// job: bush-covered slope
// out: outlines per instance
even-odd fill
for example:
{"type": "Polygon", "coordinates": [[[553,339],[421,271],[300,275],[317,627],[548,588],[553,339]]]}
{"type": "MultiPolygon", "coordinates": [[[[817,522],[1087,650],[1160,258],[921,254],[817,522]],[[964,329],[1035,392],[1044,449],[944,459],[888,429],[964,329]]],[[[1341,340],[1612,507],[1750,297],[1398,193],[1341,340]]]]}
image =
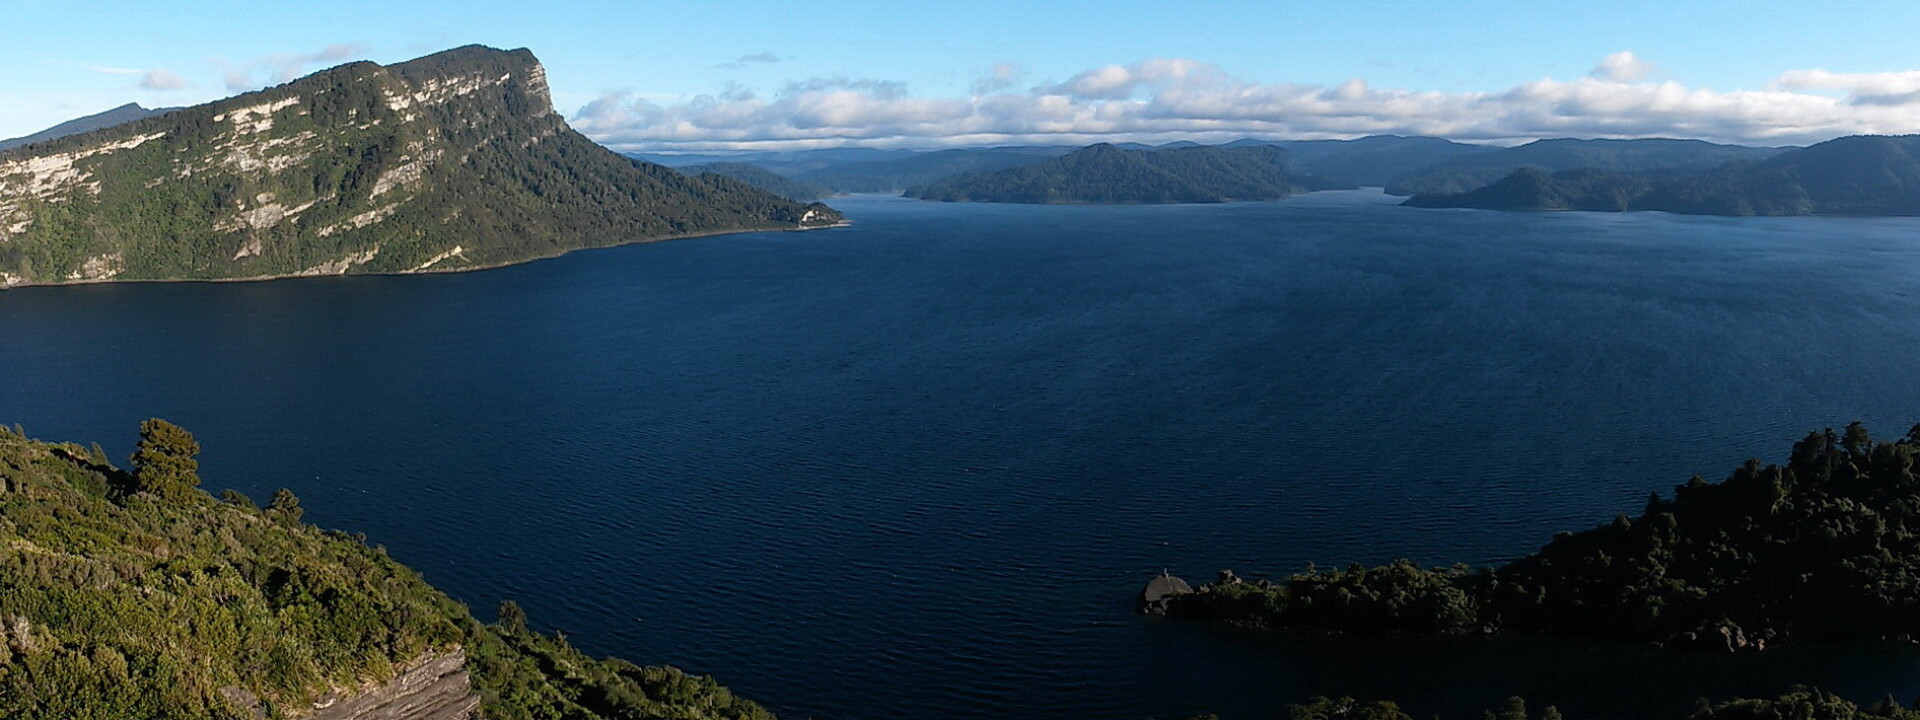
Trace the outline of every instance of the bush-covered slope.
{"type": "Polygon", "coordinates": [[[468,46],[388,67],[366,62],[348,64],[273,88],[0,153],[0,285],[119,279],[200,279],[461,269],[522,261],[580,248],[692,234],[833,224],[839,216],[823,206],[805,206],[735,182],[717,182],[626,159],[576,133],[552,110],[543,69],[530,53],[468,46]]]}
{"type": "Polygon", "coordinates": [[[1170,600],[1169,613],[1254,628],[1367,633],[1537,633],[1686,642],[1737,649],[1779,642],[1785,636],[1877,637],[1920,634],[1920,426],[1892,443],[1875,441],[1856,423],[1840,434],[1816,431],[1797,443],[1783,466],[1751,461],[1717,484],[1694,478],[1665,499],[1655,494],[1638,517],[1618,516],[1611,523],[1580,533],[1562,533],[1538,552],[1497,568],[1423,568],[1404,561],[1379,567],[1300,573],[1280,583],[1219,582],[1170,600]]]}
{"type": "Polygon", "coordinates": [[[276,718],[300,716],[324,693],[385,680],[424,655],[464,650],[484,716],[496,720],[624,718],[757,719],[772,716],[714,683],[670,668],[643,668],[618,660],[592,660],[558,639],[529,631],[515,606],[504,605],[499,626],[483,625],[408,568],[357,537],[304,524],[297,498],[283,490],[263,509],[230,491],[219,501],[198,489],[192,435],[161,421],[148,421],[130,473],[110,466],[98,448],[33,441],[17,430],[0,430],[0,718],[90,720],[251,717],[244,697],[258,697],[257,708],[276,718]]]}
{"type": "Polygon", "coordinates": [[[907,196],[930,200],[961,202],[1063,203],[1117,204],[1199,203],[1281,198],[1306,191],[1341,186],[1293,171],[1283,150],[1267,145],[1236,147],[1188,147],[1160,150],[1125,150],[1109,144],[1097,144],[1055,159],[989,173],[954,176],[909,190],[907,196]]]}

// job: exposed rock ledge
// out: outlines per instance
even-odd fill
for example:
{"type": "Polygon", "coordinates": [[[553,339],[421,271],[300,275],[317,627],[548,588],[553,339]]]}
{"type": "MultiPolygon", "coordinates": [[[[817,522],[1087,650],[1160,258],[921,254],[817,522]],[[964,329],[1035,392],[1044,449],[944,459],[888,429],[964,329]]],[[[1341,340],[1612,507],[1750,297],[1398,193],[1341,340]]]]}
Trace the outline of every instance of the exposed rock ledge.
{"type": "Polygon", "coordinates": [[[320,699],[310,720],[478,720],[479,695],[470,686],[464,651],[457,649],[450,653],[430,655],[408,667],[392,680],[351,694],[333,693],[320,699]]]}

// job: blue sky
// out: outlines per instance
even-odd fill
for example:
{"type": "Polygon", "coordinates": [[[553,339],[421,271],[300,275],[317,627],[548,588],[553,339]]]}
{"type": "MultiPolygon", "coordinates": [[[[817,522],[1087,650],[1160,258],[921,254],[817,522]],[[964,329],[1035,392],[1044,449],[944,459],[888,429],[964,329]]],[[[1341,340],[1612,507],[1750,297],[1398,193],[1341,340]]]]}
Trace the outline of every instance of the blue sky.
{"type": "Polygon", "coordinates": [[[273,3],[212,1],[185,3],[0,0],[0,137],[16,136],[125,102],[162,106],[204,102],[356,58],[391,63],[465,43],[531,48],[547,65],[558,109],[596,140],[631,149],[775,148],[840,145],[917,146],[1046,140],[1357,136],[1374,132],[1430,133],[1503,143],[1538,137],[1673,135],[1756,143],[1808,142],[1850,132],[1920,132],[1920,3],[1906,2],[1317,2],[1098,2],[1071,0],[1008,2],[383,2],[273,3]]]}

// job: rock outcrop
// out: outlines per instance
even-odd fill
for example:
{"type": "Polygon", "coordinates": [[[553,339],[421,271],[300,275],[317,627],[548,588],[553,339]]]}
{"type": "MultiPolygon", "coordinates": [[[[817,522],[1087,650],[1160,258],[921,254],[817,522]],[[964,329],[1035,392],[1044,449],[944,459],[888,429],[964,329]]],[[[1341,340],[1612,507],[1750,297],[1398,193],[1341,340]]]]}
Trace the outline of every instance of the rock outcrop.
{"type": "Polygon", "coordinates": [[[452,653],[428,656],[408,667],[390,681],[349,693],[333,693],[320,699],[310,720],[477,720],[480,698],[470,684],[464,652],[457,650],[452,653]]]}
{"type": "Polygon", "coordinates": [[[1174,597],[1191,593],[1194,589],[1185,581],[1164,571],[1161,575],[1154,577],[1143,589],[1137,601],[1138,610],[1143,614],[1156,615],[1166,615],[1170,600],[1174,597]]]}

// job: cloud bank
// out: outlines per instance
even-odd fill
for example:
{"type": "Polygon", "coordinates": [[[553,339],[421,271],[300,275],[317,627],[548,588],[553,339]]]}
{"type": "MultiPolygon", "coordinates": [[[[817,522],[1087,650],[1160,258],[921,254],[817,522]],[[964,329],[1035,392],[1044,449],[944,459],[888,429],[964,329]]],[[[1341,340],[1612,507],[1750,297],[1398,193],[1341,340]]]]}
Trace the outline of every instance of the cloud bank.
{"type": "Polygon", "coordinates": [[[1449,93],[1373,87],[1358,77],[1336,86],[1251,82],[1233,77],[1216,66],[1192,59],[1157,59],[1091,69],[1064,80],[1016,90],[1026,71],[1010,63],[992,68],[976,82],[970,97],[916,98],[904,83],[868,79],[818,78],[792,83],[765,97],[738,87],[665,105],[625,93],[607,94],[585,105],[569,119],[580,131],[614,148],[636,150],[790,149],[855,145],[921,147],[994,143],[1078,143],[1111,140],[1170,140],[1225,141],[1240,138],[1347,138],[1375,134],[1432,135],[1462,140],[1511,143],[1546,137],[1682,137],[1748,144],[1803,144],[1858,133],[1897,134],[1920,132],[1920,71],[1856,74],[1801,69],[1783,74],[1765,89],[1723,91],[1646,80],[1655,67],[1628,51],[1605,57],[1589,76],[1567,81],[1544,78],[1500,92],[1449,93]]]}

